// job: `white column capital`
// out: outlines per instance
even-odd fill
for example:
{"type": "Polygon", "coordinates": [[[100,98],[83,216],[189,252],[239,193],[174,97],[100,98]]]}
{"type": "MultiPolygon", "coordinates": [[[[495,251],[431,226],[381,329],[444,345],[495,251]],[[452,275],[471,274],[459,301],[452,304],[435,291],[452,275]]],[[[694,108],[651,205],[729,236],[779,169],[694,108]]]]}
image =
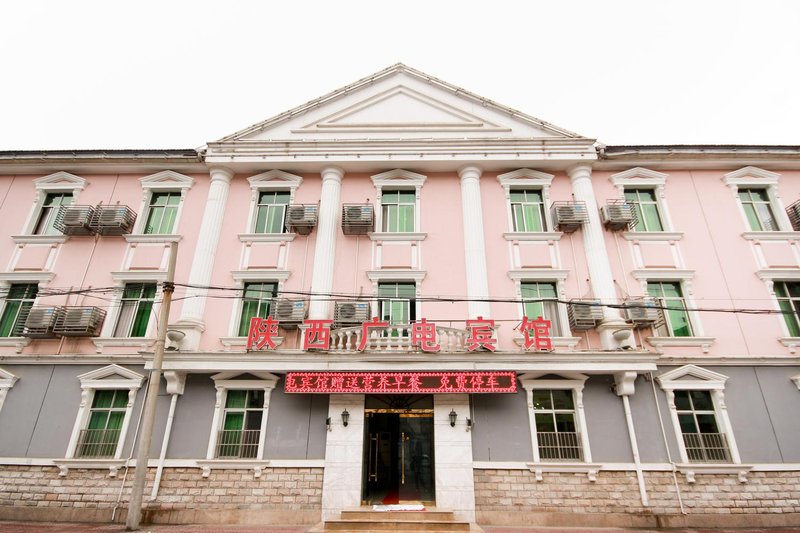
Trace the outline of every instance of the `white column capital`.
{"type": "Polygon", "coordinates": [[[473,165],[469,165],[458,170],[458,174],[462,181],[469,180],[479,180],[482,175],[482,170],[478,167],[473,165]]]}
{"type": "Polygon", "coordinates": [[[570,178],[573,182],[576,180],[583,178],[591,178],[592,168],[591,164],[585,164],[581,163],[573,166],[567,169],[567,173],[570,178]]]}
{"type": "Polygon", "coordinates": [[[227,168],[223,167],[212,167],[208,169],[212,182],[217,181],[222,181],[229,184],[231,180],[234,175],[233,171],[227,168]]]}
{"type": "Polygon", "coordinates": [[[323,181],[330,180],[335,180],[338,182],[340,182],[344,176],[345,173],[343,169],[335,166],[327,167],[321,170],[321,174],[323,181]]]}

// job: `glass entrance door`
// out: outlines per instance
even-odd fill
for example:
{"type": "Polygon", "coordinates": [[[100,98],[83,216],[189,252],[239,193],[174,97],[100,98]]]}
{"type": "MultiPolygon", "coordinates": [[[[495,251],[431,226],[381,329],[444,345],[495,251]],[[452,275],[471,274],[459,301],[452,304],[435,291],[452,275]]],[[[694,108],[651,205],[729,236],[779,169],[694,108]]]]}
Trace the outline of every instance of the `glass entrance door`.
{"type": "Polygon", "coordinates": [[[433,416],[431,412],[391,412],[394,410],[377,410],[366,413],[367,419],[365,454],[364,502],[370,504],[391,504],[405,502],[435,502],[434,472],[433,425],[433,416]]]}

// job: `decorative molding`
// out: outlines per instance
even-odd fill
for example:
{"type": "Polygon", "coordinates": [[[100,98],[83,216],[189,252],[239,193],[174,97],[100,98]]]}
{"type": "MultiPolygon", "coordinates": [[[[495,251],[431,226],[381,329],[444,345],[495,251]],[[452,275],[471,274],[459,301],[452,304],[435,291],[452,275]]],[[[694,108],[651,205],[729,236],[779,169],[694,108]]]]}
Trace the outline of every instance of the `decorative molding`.
{"type": "Polygon", "coordinates": [[[69,235],[16,235],[11,237],[15,244],[63,244],[69,239],[69,235]]]}
{"type": "Polygon", "coordinates": [[[677,464],[678,471],[685,475],[687,483],[692,484],[696,482],[696,474],[736,474],[740,483],[747,483],[747,474],[753,469],[753,465],[731,464],[718,464],[687,463],[683,464],[677,464]]]}
{"type": "Polygon", "coordinates": [[[670,242],[682,240],[684,233],[680,232],[638,232],[629,231],[621,233],[624,239],[630,241],[668,241],[670,242]]]}
{"type": "Polygon", "coordinates": [[[113,364],[76,376],[81,382],[81,389],[117,389],[124,388],[136,390],[140,388],[144,381],[145,376],[133,371],[115,364],[113,364]],[[117,379],[107,379],[113,376],[118,376],[117,379]]]}
{"type": "Polygon", "coordinates": [[[800,240],[800,232],[796,231],[750,231],[742,233],[742,237],[747,240],[754,241],[796,241],[800,240]]]}
{"type": "Polygon", "coordinates": [[[26,346],[30,344],[31,339],[24,337],[7,337],[5,338],[0,338],[0,347],[14,347],[17,354],[21,353],[22,349],[26,346]]]}
{"type": "Polygon", "coordinates": [[[800,374],[793,376],[790,378],[794,383],[797,387],[799,391],[800,389],[800,374]]]}
{"type": "Polygon", "coordinates": [[[383,188],[403,188],[401,187],[413,188],[418,191],[425,183],[427,176],[401,169],[396,169],[371,176],[372,183],[379,191],[383,188]]]}
{"type": "Polygon", "coordinates": [[[371,241],[424,241],[427,237],[428,233],[414,232],[395,232],[391,233],[381,232],[371,232],[367,234],[371,241]]]}
{"type": "Polygon", "coordinates": [[[531,169],[525,168],[498,175],[497,178],[499,183],[505,188],[507,192],[510,187],[535,187],[539,188],[550,187],[551,183],[555,176],[554,175],[531,169]]]}
{"type": "Polygon", "coordinates": [[[291,272],[287,270],[271,270],[261,269],[257,270],[239,270],[231,271],[231,275],[235,281],[243,282],[248,281],[276,280],[281,282],[286,281],[291,274],[291,272]]]}
{"type": "Polygon", "coordinates": [[[508,241],[559,241],[563,235],[563,232],[507,232],[503,234],[504,239],[508,241]]]}
{"type": "Polygon", "coordinates": [[[182,235],[178,234],[128,234],[123,236],[128,243],[176,243],[182,240],[182,235]]]}
{"type": "Polygon", "coordinates": [[[139,282],[150,281],[160,283],[166,281],[167,275],[167,271],[145,270],[139,271],[129,271],[111,272],[112,279],[118,284],[122,284],[128,282],[139,282]]]}
{"type": "Polygon", "coordinates": [[[534,474],[536,481],[543,481],[543,473],[585,473],[590,482],[596,482],[598,472],[602,469],[602,464],[590,463],[563,463],[559,462],[555,463],[533,462],[531,463],[526,463],[527,468],[534,474]]]}
{"type": "Polygon", "coordinates": [[[507,272],[509,278],[515,281],[565,281],[569,274],[569,270],[551,269],[514,269],[507,272]]]}
{"type": "Polygon", "coordinates": [[[646,337],[647,342],[658,349],[660,349],[665,346],[670,347],[701,347],[703,353],[708,353],[710,350],[710,346],[714,344],[715,340],[715,337],[646,337]]]}
{"type": "Polygon", "coordinates": [[[707,390],[711,389],[718,390],[724,389],[725,383],[729,378],[722,374],[694,365],[686,365],[679,368],[668,371],[656,376],[656,378],[663,390],[707,390]],[[694,379],[686,379],[687,376],[694,379]]]}
{"type": "Polygon", "coordinates": [[[270,466],[270,460],[250,460],[246,459],[240,460],[225,460],[210,459],[206,460],[198,460],[194,462],[201,470],[203,478],[208,478],[213,469],[242,469],[253,470],[254,479],[260,479],[264,469],[270,466]]]}
{"type": "Polygon", "coordinates": [[[668,174],[663,173],[641,167],[637,167],[611,175],[609,179],[616,187],[635,186],[656,187],[665,185],[668,174]]]}
{"type": "MultiPolygon", "coordinates": [[[[226,351],[230,351],[231,348],[241,347],[243,352],[247,344],[247,337],[220,337],[220,341],[225,347],[226,351]]],[[[284,340],[284,337],[272,337],[273,342],[275,343],[276,347],[281,346],[284,340]]]]}
{"type": "Polygon", "coordinates": [[[51,463],[59,468],[59,477],[66,477],[71,469],[109,469],[109,477],[116,478],[119,469],[125,466],[125,460],[121,459],[74,459],[68,458],[66,459],[56,459],[51,463]]]}
{"type": "Polygon", "coordinates": [[[289,189],[293,191],[299,187],[303,183],[303,178],[297,175],[275,169],[246,178],[250,185],[251,189],[255,190],[270,189],[289,189]]]}
{"type": "Polygon", "coordinates": [[[695,270],[677,269],[657,269],[636,269],[632,271],[632,274],[635,279],[642,281],[680,281],[691,280],[695,274],[695,270]]]}
{"type": "Polygon", "coordinates": [[[800,269],[788,269],[775,268],[771,269],[762,269],[757,271],[756,274],[760,279],[765,281],[776,280],[789,280],[793,281],[800,280],[800,269]]]}
{"type": "Polygon", "coordinates": [[[787,347],[789,350],[790,354],[795,354],[797,348],[800,343],[800,337],[783,337],[778,339],[780,343],[787,347]]]}
{"type": "Polygon", "coordinates": [[[0,409],[1,411],[6,397],[9,391],[14,385],[18,380],[19,378],[13,374],[0,368],[0,409]]]}
{"type": "Polygon", "coordinates": [[[410,270],[386,269],[384,270],[371,270],[367,271],[367,275],[370,280],[374,282],[393,281],[405,281],[412,280],[417,283],[423,281],[427,274],[427,271],[421,270],[410,270]]]}
{"type": "Polygon", "coordinates": [[[37,179],[33,181],[37,190],[42,191],[66,191],[83,190],[86,186],[88,180],[67,172],[61,171],[37,179]]]}
{"type": "Polygon", "coordinates": [[[752,166],[748,166],[732,172],[725,174],[723,178],[724,183],[729,186],[733,185],[737,186],[758,185],[777,185],[781,174],[779,174],[752,166]]]}
{"type": "MultiPolygon", "coordinates": [[[[569,351],[573,351],[582,339],[582,337],[550,337],[553,347],[566,347],[569,351]]],[[[514,337],[513,340],[517,346],[523,346],[525,341],[524,337],[514,337]]],[[[549,353],[547,352],[533,352],[525,351],[525,353],[537,354],[542,353],[549,353]]]]}
{"type": "Polygon", "coordinates": [[[55,274],[51,272],[29,271],[21,271],[17,272],[8,272],[0,273],[0,282],[12,283],[17,282],[34,282],[39,283],[46,282],[50,282],[53,278],[55,274]]]}
{"type": "Polygon", "coordinates": [[[190,177],[171,170],[165,170],[160,172],[140,178],[139,180],[143,189],[148,190],[179,190],[184,191],[190,189],[196,181],[190,177]]]}
{"type": "Polygon", "coordinates": [[[288,242],[293,241],[296,237],[296,233],[245,233],[243,234],[238,234],[239,241],[244,243],[253,242],[288,242]]]}
{"type": "Polygon", "coordinates": [[[153,345],[156,340],[155,338],[141,337],[96,337],[91,339],[97,349],[97,353],[102,353],[106,347],[132,347],[139,348],[140,351],[145,351],[153,345]]]}

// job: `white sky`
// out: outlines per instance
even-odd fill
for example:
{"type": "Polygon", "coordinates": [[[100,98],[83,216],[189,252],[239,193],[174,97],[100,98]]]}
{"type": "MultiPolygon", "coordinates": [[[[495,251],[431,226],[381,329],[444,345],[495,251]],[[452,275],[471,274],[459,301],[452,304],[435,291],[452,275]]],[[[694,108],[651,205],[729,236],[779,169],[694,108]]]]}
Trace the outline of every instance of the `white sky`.
{"type": "Polygon", "coordinates": [[[399,61],[480,95],[607,144],[800,144],[800,0],[716,1],[482,1],[265,1],[52,1],[8,0],[0,6],[0,149],[194,148],[270,117],[399,61]]]}

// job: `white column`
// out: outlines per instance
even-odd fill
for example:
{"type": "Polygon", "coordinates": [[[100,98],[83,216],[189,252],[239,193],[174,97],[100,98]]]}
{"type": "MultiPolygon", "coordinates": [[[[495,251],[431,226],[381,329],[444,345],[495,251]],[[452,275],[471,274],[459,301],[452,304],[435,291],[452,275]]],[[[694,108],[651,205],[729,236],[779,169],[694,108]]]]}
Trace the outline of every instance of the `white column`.
{"type": "MultiPolygon", "coordinates": [[[[582,227],[582,237],[593,296],[605,304],[618,304],[618,300],[605,241],[604,229],[600,219],[598,207],[595,197],[591,178],[592,170],[591,165],[577,165],[568,170],[575,200],[585,202],[590,221],[582,227]]],[[[632,348],[634,344],[631,326],[626,323],[618,309],[603,307],[604,318],[598,329],[601,336],[601,342],[603,350],[610,350],[622,348],[632,348]]]]}
{"type": "Polygon", "coordinates": [[[335,517],[344,509],[358,507],[361,501],[361,494],[364,430],[364,408],[365,398],[363,394],[331,394],[329,404],[330,429],[326,441],[325,466],[323,476],[322,509],[322,521],[335,517]],[[343,426],[341,414],[345,409],[350,413],[348,427],[343,426]]]}
{"type": "Polygon", "coordinates": [[[434,396],[434,444],[436,503],[437,507],[452,510],[459,519],[475,522],[475,503],[472,440],[471,432],[467,431],[466,419],[470,417],[469,396],[465,394],[440,394],[434,396]],[[456,425],[451,428],[449,414],[453,409],[457,414],[456,425]]]}
{"type": "Polygon", "coordinates": [[[332,318],[330,311],[331,305],[330,299],[327,295],[332,291],[337,236],[340,205],[341,182],[345,172],[337,167],[329,167],[322,170],[322,186],[315,249],[311,286],[311,292],[320,296],[312,296],[309,311],[309,319],[328,319],[332,318]]]}
{"type": "MultiPolygon", "coordinates": [[[[458,170],[461,182],[462,211],[464,234],[464,245],[466,268],[467,294],[469,299],[488,299],[489,295],[488,282],[482,213],[480,185],[481,170],[473,165],[458,170]]],[[[470,301],[468,309],[470,318],[481,316],[485,318],[491,318],[490,304],[486,301],[470,301]]]]}

